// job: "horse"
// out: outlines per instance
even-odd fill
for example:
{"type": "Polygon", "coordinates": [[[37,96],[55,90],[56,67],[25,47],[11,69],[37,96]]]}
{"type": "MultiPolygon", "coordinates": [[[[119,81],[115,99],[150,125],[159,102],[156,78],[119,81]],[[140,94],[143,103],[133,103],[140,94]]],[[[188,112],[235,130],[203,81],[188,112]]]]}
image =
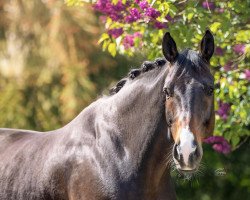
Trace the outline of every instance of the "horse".
{"type": "Polygon", "coordinates": [[[173,182],[170,175],[172,165],[182,174],[191,175],[198,170],[203,153],[202,148],[202,140],[213,133],[214,125],[214,97],[213,93],[214,81],[209,68],[209,63],[214,51],[214,37],[207,29],[201,41],[199,52],[188,49],[178,52],[176,44],[169,32],[165,33],[162,42],[162,47],[164,58],[159,58],[154,61],[145,61],[140,68],[131,70],[126,77],[117,83],[110,91],[110,95],[104,95],[88,106],[74,119],[62,128],[46,132],[12,129],[0,129],[0,200],[6,200],[102,200],[106,199],[117,200],[132,200],[136,199],[149,200],[169,200],[176,199],[176,195],[173,182]]]}

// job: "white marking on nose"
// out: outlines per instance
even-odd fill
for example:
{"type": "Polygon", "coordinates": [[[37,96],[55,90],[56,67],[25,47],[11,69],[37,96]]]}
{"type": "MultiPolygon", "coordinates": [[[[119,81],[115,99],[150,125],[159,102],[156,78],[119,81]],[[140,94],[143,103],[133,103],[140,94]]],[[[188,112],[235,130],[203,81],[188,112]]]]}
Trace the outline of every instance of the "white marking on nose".
{"type": "Polygon", "coordinates": [[[190,130],[186,128],[184,128],[181,130],[180,137],[180,143],[179,152],[178,153],[183,155],[184,162],[187,166],[188,164],[189,155],[195,151],[197,147],[195,145],[195,147],[193,146],[194,136],[192,132],[190,132],[190,130]]]}

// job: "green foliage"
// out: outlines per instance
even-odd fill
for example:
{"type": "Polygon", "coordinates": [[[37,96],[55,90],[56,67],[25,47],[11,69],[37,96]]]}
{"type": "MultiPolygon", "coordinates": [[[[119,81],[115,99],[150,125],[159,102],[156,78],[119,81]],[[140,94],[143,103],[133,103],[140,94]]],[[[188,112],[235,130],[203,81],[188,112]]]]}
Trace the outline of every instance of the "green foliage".
{"type": "MultiPolygon", "coordinates": [[[[113,16],[115,13],[116,6],[105,8],[98,8],[106,17],[105,27],[107,32],[102,34],[99,43],[103,45],[103,50],[108,50],[112,56],[116,56],[116,51],[121,54],[131,56],[139,53],[151,60],[162,56],[161,49],[161,45],[163,34],[168,30],[174,38],[179,49],[190,48],[198,51],[200,41],[204,33],[205,29],[209,27],[214,34],[216,47],[215,54],[211,61],[212,69],[215,76],[215,84],[221,87],[215,89],[216,105],[216,110],[220,109],[220,102],[229,103],[231,108],[224,117],[216,115],[216,127],[215,134],[222,136],[229,140],[234,149],[239,145],[242,140],[250,135],[249,126],[250,128],[250,88],[249,84],[250,78],[247,78],[246,71],[250,69],[250,26],[249,22],[250,10],[250,0],[232,1],[217,1],[209,2],[205,1],[201,2],[196,1],[154,0],[148,0],[149,5],[154,9],[161,13],[156,19],[147,17],[144,10],[140,8],[140,4],[130,0],[129,6],[125,7],[121,12],[125,19],[130,13],[132,8],[139,10],[141,17],[137,20],[130,22],[123,19],[117,19],[108,14],[110,9],[114,9],[113,16]],[[120,35],[110,34],[109,30],[122,29],[123,33],[120,35]],[[157,29],[155,26],[156,21],[164,24],[167,28],[161,27],[157,29]],[[244,51],[234,49],[238,44],[244,47],[244,51]],[[130,37],[135,33],[140,33],[141,37],[130,37]],[[130,48],[126,48],[126,41],[131,41],[130,48]],[[131,40],[127,40],[128,35],[131,40]]],[[[115,5],[120,1],[110,1],[115,5]]],[[[101,4],[102,0],[96,1],[101,4]]]]}
{"type": "MultiPolygon", "coordinates": [[[[16,1],[12,4],[8,1],[0,5],[0,10],[4,10],[8,7],[19,12],[23,9],[22,15],[18,15],[8,23],[5,22],[14,14],[10,12],[1,13],[0,24],[0,29],[3,33],[0,38],[0,127],[27,129],[42,131],[51,130],[61,127],[66,124],[71,120],[85,107],[93,101],[115,78],[118,79],[128,70],[129,64],[125,67],[118,68],[119,62],[128,62],[125,60],[115,61],[108,55],[102,52],[96,45],[99,32],[99,28],[96,22],[96,18],[89,7],[86,6],[87,12],[82,12],[82,8],[76,7],[68,7],[62,3],[58,2],[42,2],[38,0],[32,1],[16,1]]],[[[115,50],[114,43],[108,47],[114,56],[115,50]]]]}

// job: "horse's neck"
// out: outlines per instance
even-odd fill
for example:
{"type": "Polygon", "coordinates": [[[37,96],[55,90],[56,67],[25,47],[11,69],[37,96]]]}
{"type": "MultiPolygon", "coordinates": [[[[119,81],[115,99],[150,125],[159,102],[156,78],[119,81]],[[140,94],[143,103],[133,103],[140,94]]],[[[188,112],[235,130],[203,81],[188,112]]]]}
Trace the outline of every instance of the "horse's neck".
{"type": "MultiPolygon", "coordinates": [[[[142,77],[137,80],[132,80],[126,85],[115,95],[109,98],[101,111],[103,118],[109,126],[107,135],[116,141],[115,148],[120,147],[117,150],[121,151],[120,155],[121,163],[121,169],[125,177],[126,176],[130,176],[132,172],[138,171],[138,174],[145,183],[145,176],[152,181],[160,181],[152,179],[159,179],[166,165],[164,158],[164,154],[168,147],[166,136],[164,139],[164,130],[166,135],[167,130],[164,122],[164,96],[162,92],[166,75],[166,69],[162,69],[154,69],[157,71],[148,72],[142,77]]],[[[101,134],[106,134],[102,132],[101,134]]]]}
{"type": "Polygon", "coordinates": [[[140,76],[134,80],[130,80],[118,93],[112,96],[99,99],[82,112],[69,126],[69,130],[74,130],[77,128],[77,135],[83,135],[77,138],[87,141],[93,141],[97,146],[95,151],[99,152],[97,156],[100,163],[105,169],[104,174],[108,177],[113,177],[112,180],[121,180],[128,183],[133,181],[136,186],[142,188],[155,188],[160,181],[166,167],[165,158],[169,145],[166,137],[167,131],[164,114],[164,96],[162,91],[167,73],[165,66],[160,69],[155,69],[140,76]]]}
{"type": "Polygon", "coordinates": [[[119,130],[119,134],[126,142],[127,148],[141,148],[145,145],[139,146],[138,145],[139,142],[145,142],[145,139],[153,133],[157,129],[163,114],[164,110],[164,96],[162,91],[166,74],[166,70],[162,69],[154,69],[156,71],[148,72],[141,77],[137,80],[132,80],[125,85],[119,92],[108,100],[107,101],[107,106],[103,113],[106,118],[113,122],[113,123],[119,130]]]}

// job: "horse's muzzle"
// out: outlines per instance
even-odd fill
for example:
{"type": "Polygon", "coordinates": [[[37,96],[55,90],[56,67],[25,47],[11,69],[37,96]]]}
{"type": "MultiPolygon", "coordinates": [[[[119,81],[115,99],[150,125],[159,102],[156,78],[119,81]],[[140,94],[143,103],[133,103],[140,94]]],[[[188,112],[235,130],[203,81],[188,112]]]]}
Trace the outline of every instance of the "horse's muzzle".
{"type": "Polygon", "coordinates": [[[201,145],[198,144],[194,137],[192,133],[186,130],[183,130],[182,136],[180,137],[180,141],[179,143],[174,145],[173,151],[173,155],[174,161],[178,170],[182,172],[190,172],[195,171],[198,169],[200,161],[202,157],[202,149],[201,145]]]}

